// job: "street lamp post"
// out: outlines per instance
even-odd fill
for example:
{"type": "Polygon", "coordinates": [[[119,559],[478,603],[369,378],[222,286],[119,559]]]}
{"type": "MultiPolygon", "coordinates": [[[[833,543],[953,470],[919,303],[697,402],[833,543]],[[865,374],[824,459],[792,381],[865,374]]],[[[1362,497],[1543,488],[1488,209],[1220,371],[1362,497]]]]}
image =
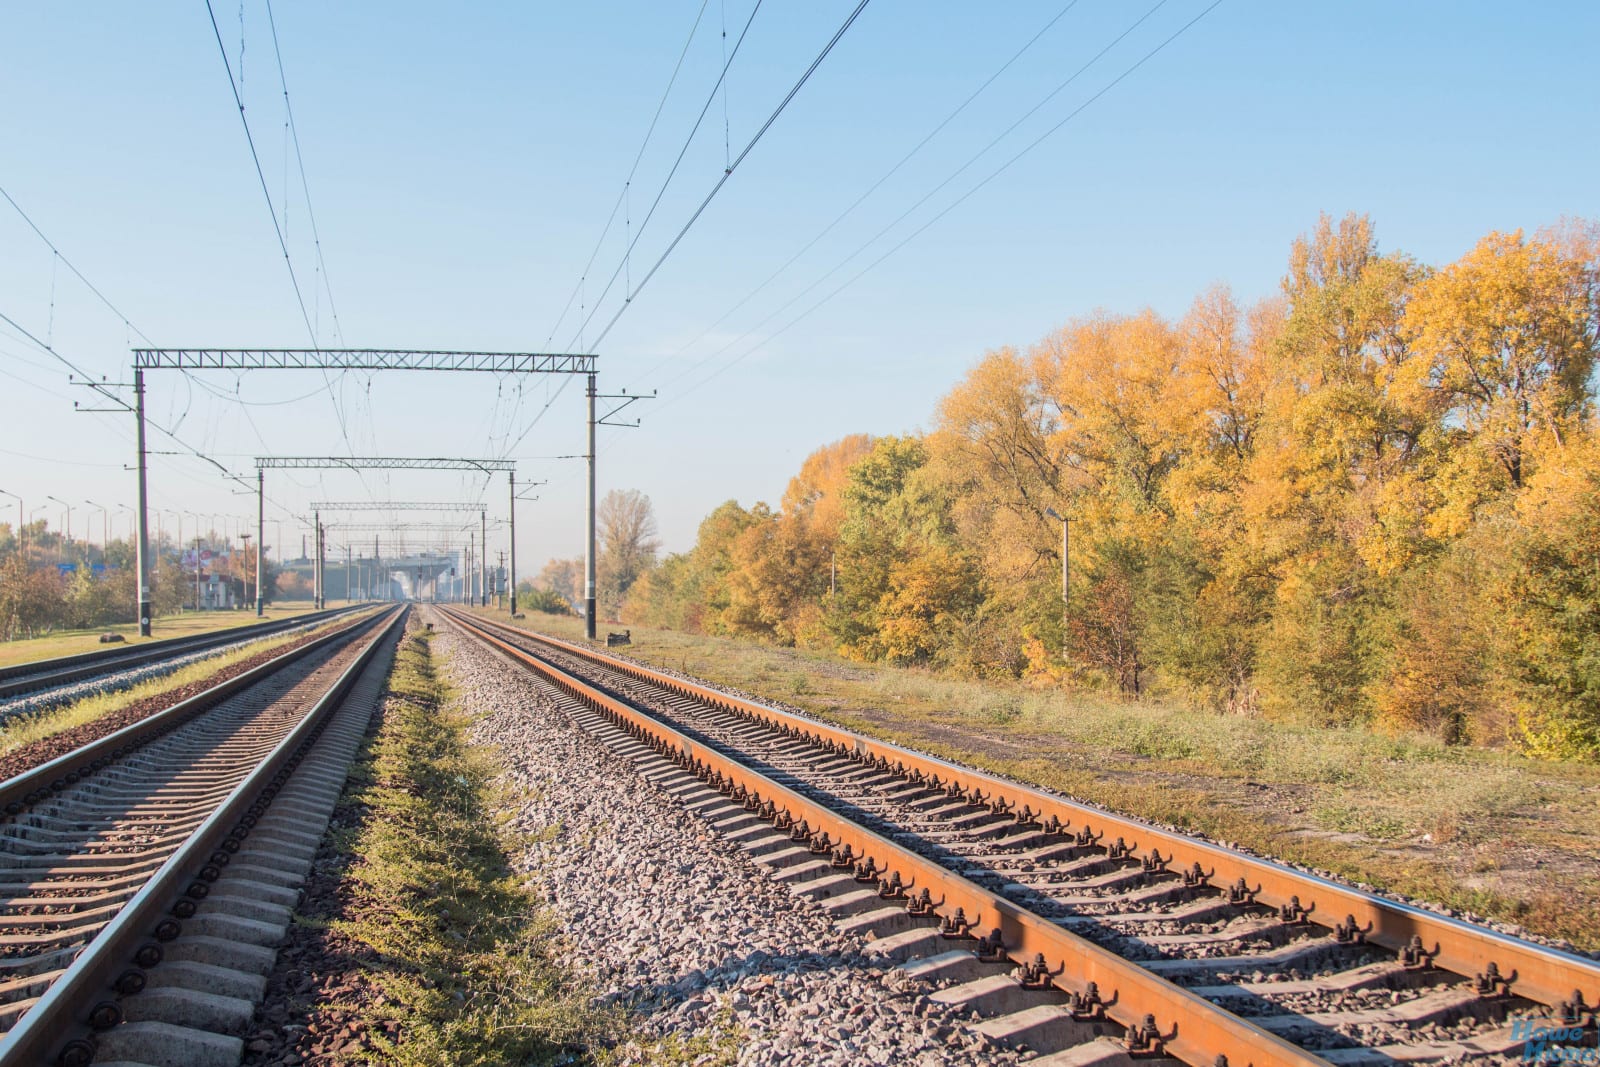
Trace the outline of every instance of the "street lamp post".
{"type": "Polygon", "coordinates": [[[23,553],[23,557],[25,560],[25,543],[24,539],[25,523],[23,518],[24,512],[23,497],[0,488],[0,494],[12,497],[17,500],[18,512],[18,524],[16,532],[19,546],[19,552],[23,553]]]}
{"type": "Polygon", "coordinates": [[[101,513],[102,517],[102,556],[104,556],[105,547],[108,542],[108,512],[105,506],[99,504],[91,500],[86,500],[85,504],[101,513]]]}
{"type": "Polygon", "coordinates": [[[53,496],[47,495],[46,499],[62,505],[65,510],[65,514],[64,529],[66,542],[70,543],[72,539],[71,532],[71,518],[72,506],[66,502],[53,496]]]}

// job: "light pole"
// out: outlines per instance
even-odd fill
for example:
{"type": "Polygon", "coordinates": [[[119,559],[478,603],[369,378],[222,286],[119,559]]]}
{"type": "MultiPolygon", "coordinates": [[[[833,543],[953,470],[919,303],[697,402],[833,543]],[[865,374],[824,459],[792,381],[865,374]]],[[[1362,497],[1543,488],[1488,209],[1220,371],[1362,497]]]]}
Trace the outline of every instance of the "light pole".
{"type": "Polygon", "coordinates": [[[25,524],[23,519],[24,511],[23,497],[0,488],[0,494],[12,497],[17,500],[18,512],[18,523],[16,534],[20,551],[25,559],[25,545],[24,536],[25,524]]]}
{"type": "Polygon", "coordinates": [[[64,529],[66,542],[70,543],[72,539],[71,532],[71,518],[72,506],[64,501],[53,496],[47,495],[46,499],[62,505],[65,509],[65,514],[64,529]]]}
{"type": "Polygon", "coordinates": [[[1046,514],[1062,523],[1062,541],[1061,546],[1062,572],[1061,593],[1063,604],[1063,655],[1067,650],[1067,641],[1069,590],[1069,546],[1069,518],[1047,507],[1046,514]]]}
{"type": "Polygon", "coordinates": [[[111,506],[119,512],[127,512],[130,516],[130,530],[135,516],[133,509],[125,505],[115,503],[111,506]]]}
{"type": "Polygon", "coordinates": [[[108,541],[108,512],[105,506],[99,504],[91,500],[86,500],[85,504],[101,513],[102,517],[102,557],[104,557],[105,547],[108,541]]]}
{"type": "MultiPolygon", "coordinates": [[[[201,562],[200,557],[202,537],[200,533],[201,517],[200,513],[181,512],[180,515],[186,515],[194,520],[195,533],[194,540],[195,592],[195,610],[199,612],[201,562]]],[[[180,530],[180,552],[182,543],[180,530]]]]}
{"type": "Polygon", "coordinates": [[[243,564],[244,572],[243,582],[246,602],[248,603],[251,599],[249,595],[249,586],[250,542],[253,535],[249,533],[241,533],[241,539],[244,545],[244,560],[243,564]]]}

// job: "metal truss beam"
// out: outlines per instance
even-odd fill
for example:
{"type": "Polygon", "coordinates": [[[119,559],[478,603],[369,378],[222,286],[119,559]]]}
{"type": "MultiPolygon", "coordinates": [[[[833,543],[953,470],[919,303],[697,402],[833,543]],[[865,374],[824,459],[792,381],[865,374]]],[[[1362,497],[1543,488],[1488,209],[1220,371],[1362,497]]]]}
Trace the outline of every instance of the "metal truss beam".
{"type": "MultiPolygon", "coordinates": [[[[399,521],[391,523],[369,522],[345,523],[324,520],[322,524],[326,530],[345,532],[393,532],[399,534],[416,531],[427,532],[466,532],[477,528],[479,523],[473,522],[462,524],[399,521]]],[[[490,522],[491,526],[501,525],[497,522],[490,522]]]]}
{"type": "Polygon", "coordinates": [[[313,510],[336,512],[354,512],[377,511],[388,512],[401,511],[460,512],[478,512],[487,510],[487,505],[481,504],[457,502],[401,502],[362,501],[358,502],[313,502],[310,506],[313,510]]]}
{"type": "Polygon", "coordinates": [[[350,370],[423,370],[507,373],[594,374],[597,370],[597,357],[591,354],[372,349],[283,349],[165,348],[133,350],[136,369],[223,370],[295,369],[350,370]]]}
{"type": "Polygon", "coordinates": [[[403,457],[257,457],[254,462],[258,468],[273,469],[407,469],[497,471],[515,471],[515,461],[503,459],[438,458],[403,457]]]}

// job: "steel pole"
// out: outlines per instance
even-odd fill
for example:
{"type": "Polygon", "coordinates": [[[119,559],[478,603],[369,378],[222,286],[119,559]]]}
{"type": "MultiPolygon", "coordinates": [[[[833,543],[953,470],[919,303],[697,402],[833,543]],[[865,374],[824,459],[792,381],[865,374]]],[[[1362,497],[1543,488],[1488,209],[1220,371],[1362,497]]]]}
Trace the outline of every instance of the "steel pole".
{"type": "Polygon", "coordinates": [[[136,535],[136,558],[139,631],[141,636],[148,637],[152,632],[153,600],[150,579],[150,547],[148,542],[147,495],[147,475],[144,408],[144,383],[142,369],[136,368],[134,372],[137,466],[137,499],[138,513],[136,535]]]}
{"type": "Polygon", "coordinates": [[[509,473],[510,493],[510,566],[509,581],[509,614],[514,617],[517,612],[516,589],[516,508],[515,474],[513,470],[509,473]]]}
{"type": "Polygon", "coordinates": [[[587,468],[585,590],[585,636],[591,641],[596,638],[596,416],[597,378],[592,373],[587,376],[587,447],[586,454],[587,468]]]}
{"type": "Polygon", "coordinates": [[[264,471],[258,467],[258,511],[255,608],[258,617],[264,617],[264,596],[263,592],[264,562],[264,471]]]}
{"type": "Polygon", "coordinates": [[[479,561],[479,594],[480,606],[487,607],[488,603],[488,588],[486,511],[480,511],[480,542],[482,546],[482,551],[479,561]]]}

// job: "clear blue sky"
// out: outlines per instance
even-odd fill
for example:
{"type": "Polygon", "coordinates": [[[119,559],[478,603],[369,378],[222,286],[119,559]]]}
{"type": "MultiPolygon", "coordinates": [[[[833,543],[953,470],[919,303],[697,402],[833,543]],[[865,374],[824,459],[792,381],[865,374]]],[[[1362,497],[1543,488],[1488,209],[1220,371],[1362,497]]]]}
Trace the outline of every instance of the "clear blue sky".
{"type": "MultiPolygon", "coordinates": [[[[1061,0],[991,4],[874,0],[598,348],[604,391],[663,389],[638,430],[603,431],[600,488],[638,488],[654,499],[667,549],[688,548],[700,518],[723,499],[775,501],[807,452],[848,432],[895,433],[927,426],[936,401],[987,348],[1028,342],[1094,307],[1181,314],[1200,290],[1221,281],[1249,300],[1275,288],[1291,241],[1322,213],[1369,212],[1383,244],[1436,264],[1457,257],[1484,233],[1600,214],[1600,77],[1593,59],[1600,9],[1587,3],[1268,3],[1228,0],[942,219],[784,333],[761,343],[1083,104],[1205,8],[1210,0],[1169,0],[996,147],[829,280],[798,296],[960,167],[1150,9],[1149,4],[1081,0],[925,148],[795,264],[724,320],[723,316],[864,192],[1065,6],[1061,0]]],[[[243,101],[320,344],[560,351],[580,345],[576,308],[555,328],[637,152],[701,2],[473,4],[445,14],[438,4],[277,2],[273,7],[329,283],[317,271],[263,0],[244,2],[243,101]]],[[[0,15],[0,183],[69,259],[156,345],[309,345],[204,4],[8,4],[0,15]]],[[[336,381],[345,429],[318,374],[163,374],[151,377],[151,417],[245,474],[257,454],[513,455],[542,498],[519,512],[521,570],[581,550],[581,465],[582,429],[581,388],[569,387],[534,421],[560,381],[421,374],[351,375],[336,381]]],[[[0,487],[28,498],[133,503],[129,418],[73,413],[65,369],[0,326],[0,487]]],[[[725,138],[738,153],[855,4],[766,0],[714,104],[624,273],[636,283],[724,170],[725,138]]],[[[91,372],[124,381],[135,335],[65,270],[9,206],[0,201],[0,310],[91,372]]],[[[581,291],[590,310],[662,182],[722,65],[724,20],[731,48],[753,0],[709,0],[619,220],[581,291]]],[[[502,514],[506,487],[451,475],[271,474],[268,494],[290,511],[318,498],[485,499],[502,514]]],[[[254,506],[199,460],[155,457],[156,507],[247,515],[254,506]]],[[[240,76],[240,4],[213,0],[229,59],[240,76]]],[[[587,344],[618,306],[614,288],[580,340],[587,344]]],[[[276,507],[288,548],[298,551],[298,528],[276,507]]]]}

